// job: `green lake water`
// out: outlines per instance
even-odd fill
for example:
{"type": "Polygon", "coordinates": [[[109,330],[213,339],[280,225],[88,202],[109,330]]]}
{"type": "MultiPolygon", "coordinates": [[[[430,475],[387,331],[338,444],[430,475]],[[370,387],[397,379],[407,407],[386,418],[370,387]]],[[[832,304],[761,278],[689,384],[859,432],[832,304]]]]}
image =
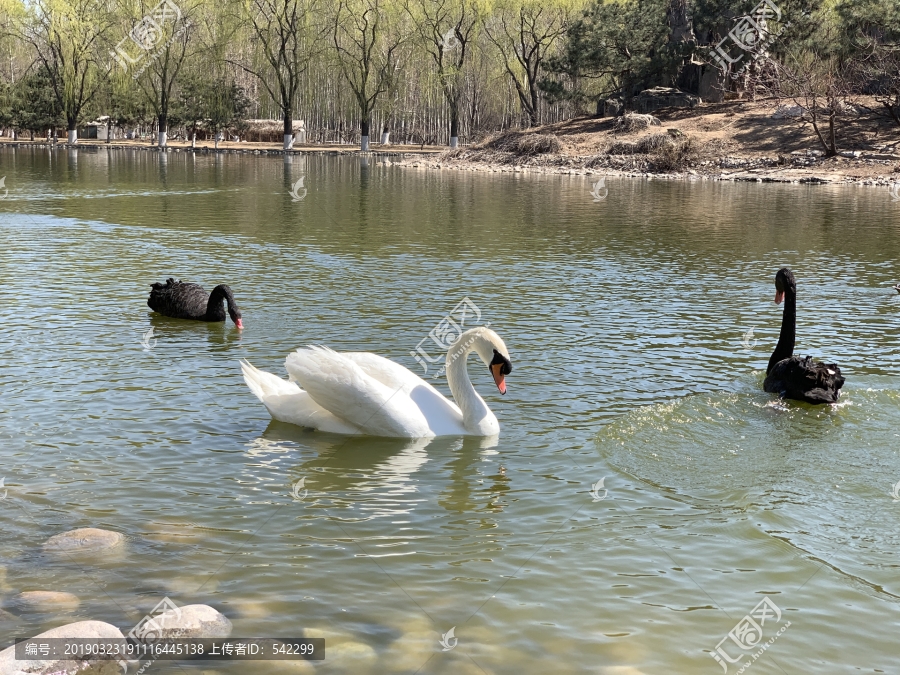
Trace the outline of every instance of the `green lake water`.
{"type": "Polygon", "coordinates": [[[85,619],[105,620],[127,632],[165,596],[180,605],[207,603],[228,616],[238,637],[326,637],[325,662],[157,662],[157,673],[594,673],[609,675],[723,673],[716,647],[754,673],[899,673],[897,633],[900,622],[900,463],[900,294],[900,207],[884,188],[712,183],[607,178],[605,199],[591,197],[593,177],[416,170],[352,156],[266,157],[61,148],[0,150],[0,237],[0,479],[0,648],[54,626],[85,619]],[[502,425],[498,441],[454,437],[413,441],[333,436],[274,422],[241,380],[239,359],[283,376],[285,355],[304,344],[378,353],[422,373],[411,352],[429,345],[429,332],[465,298],[479,309],[464,327],[488,323],[506,340],[513,363],[506,397],[499,396],[484,365],[470,358],[469,374],[502,425]],[[798,278],[798,351],[839,363],[847,381],[840,405],[828,408],[778,402],[761,390],[764,368],[777,338],[782,310],[772,302],[774,273],[787,264],[798,278]],[[212,286],[229,283],[241,307],[246,328],[160,318],[145,306],[150,283],[171,276],[212,286]],[[48,537],[81,526],[120,531],[128,540],[117,553],[76,560],[41,552],[48,537]],[[40,612],[17,604],[15,595],[26,590],[62,590],[79,596],[78,608],[40,612]],[[727,635],[751,616],[763,634],[743,633],[745,650],[727,635]],[[439,642],[452,627],[456,642],[439,642]],[[762,626],[758,606],[771,608],[762,626]]]}

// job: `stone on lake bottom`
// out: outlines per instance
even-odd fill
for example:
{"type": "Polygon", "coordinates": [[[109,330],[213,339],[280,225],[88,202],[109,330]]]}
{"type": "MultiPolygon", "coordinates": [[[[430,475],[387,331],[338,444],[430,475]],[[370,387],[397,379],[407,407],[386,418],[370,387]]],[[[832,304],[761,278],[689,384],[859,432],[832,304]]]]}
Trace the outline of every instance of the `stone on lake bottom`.
{"type": "Polygon", "coordinates": [[[171,638],[203,638],[230,637],[232,629],[232,625],[229,619],[209,605],[195,604],[175,608],[153,618],[162,628],[162,637],[171,638]]]}
{"type": "Polygon", "coordinates": [[[330,648],[326,642],[326,658],[335,666],[344,669],[348,669],[352,671],[357,671],[361,668],[373,665],[377,658],[377,654],[373,648],[367,644],[356,642],[344,642],[330,648]]]}
{"type": "Polygon", "coordinates": [[[94,528],[79,528],[50,537],[44,544],[44,550],[54,552],[85,552],[100,551],[115,548],[123,543],[124,537],[120,533],[94,528]]]}
{"type": "MultiPolygon", "coordinates": [[[[82,660],[74,661],[56,659],[27,661],[15,659],[15,649],[13,645],[0,652],[0,675],[15,675],[45,673],[72,675],[78,671],[83,670],[87,662],[82,660]]],[[[102,621],[81,621],[51,629],[31,639],[48,638],[123,639],[124,635],[118,628],[102,621]]],[[[118,672],[118,666],[113,662],[107,662],[116,668],[107,672],[118,672]]],[[[105,664],[105,673],[110,666],[105,664]]]]}
{"type": "Polygon", "coordinates": [[[71,593],[51,591],[36,590],[34,591],[27,591],[20,593],[13,598],[13,602],[18,605],[26,608],[39,611],[70,610],[76,609],[80,604],[79,598],[71,593]]]}

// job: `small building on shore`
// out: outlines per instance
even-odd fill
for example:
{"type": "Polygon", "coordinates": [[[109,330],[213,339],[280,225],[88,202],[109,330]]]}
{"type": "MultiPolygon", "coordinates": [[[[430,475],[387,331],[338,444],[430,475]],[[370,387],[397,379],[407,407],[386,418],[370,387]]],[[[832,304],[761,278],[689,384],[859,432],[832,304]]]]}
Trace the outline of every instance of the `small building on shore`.
{"type": "MultiPolygon", "coordinates": [[[[284,125],[283,120],[279,119],[275,120],[263,119],[250,119],[244,121],[242,125],[242,138],[249,142],[261,142],[282,143],[284,135],[284,125]]],[[[292,125],[292,134],[297,135],[300,131],[304,136],[304,142],[306,131],[305,122],[302,120],[293,120],[292,125]]]]}
{"type": "Polygon", "coordinates": [[[112,135],[109,140],[115,140],[119,135],[115,126],[109,126],[109,116],[100,116],[95,120],[87,124],[83,127],[79,129],[79,138],[85,139],[108,140],[108,134],[112,135]]]}

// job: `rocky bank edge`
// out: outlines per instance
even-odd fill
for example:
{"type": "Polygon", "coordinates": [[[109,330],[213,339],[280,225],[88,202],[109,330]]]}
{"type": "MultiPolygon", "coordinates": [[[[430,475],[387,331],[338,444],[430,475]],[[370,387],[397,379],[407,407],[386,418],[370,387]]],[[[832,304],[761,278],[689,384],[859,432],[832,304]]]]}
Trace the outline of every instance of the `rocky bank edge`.
{"type": "Polygon", "coordinates": [[[524,131],[499,134],[471,146],[447,151],[436,157],[405,157],[392,164],[413,168],[450,169],[494,173],[499,172],[623,176],[790,183],[828,183],[884,186],[900,184],[900,126],[881,113],[876,102],[865,100],[850,108],[838,127],[838,156],[827,158],[801,107],[773,99],[701,105],[691,109],[666,109],[650,115],[629,114],[616,118],[581,118],[524,131]]]}
{"type": "MultiPolygon", "coordinates": [[[[162,629],[161,637],[182,638],[205,637],[210,638],[231,636],[232,625],[229,619],[212,607],[200,603],[171,609],[153,618],[162,629]]],[[[53,536],[42,546],[45,553],[68,556],[73,555],[81,556],[100,553],[107,559],[110,551],[124,549],[125,539],[120,533],[94,528],[80,528],[53,536]]],[[[57,659],[41,660],[16,660],[14,645],[0,651],[0,675],[72,675],[92,666],[90,661],[57,659]]],[[[124,635],[120,629],[106,622],[89,620],[66,624],[41,633],[33,638],[64,638],[123,639],[124,635]]],[[[78,605],[78,597],[67,593],[38,590],[20,592],[14,600],[18,606],[42,606],[44,610],[78,605]]],[[[120,672],[120,667],[113,661],[97,661],[89,672],[108,674],[120,672]]]]}

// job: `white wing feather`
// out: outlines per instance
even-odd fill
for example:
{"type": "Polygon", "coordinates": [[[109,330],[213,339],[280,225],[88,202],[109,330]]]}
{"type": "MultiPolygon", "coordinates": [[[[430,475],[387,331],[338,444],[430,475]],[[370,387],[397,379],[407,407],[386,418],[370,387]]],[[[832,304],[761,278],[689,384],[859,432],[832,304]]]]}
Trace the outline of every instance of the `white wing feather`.
{"type": "Polygon", "coordinates": [[[401,389],[419,409],[424,415],[434,435],[466,434],[462,414],[457,404],[448,399],[433,386],[402,365],[373,353],[359,352],[349,352],[342,354],[357,363],[366,373],[392,389],[401,389]]]}
{"type": "Polygon", "coordinates": [[[307,391],[315,402],[334,415],[369,434],[396,437],[423,437],[435,435],[430,429],[426,417],[405,392],[407,381],[396,382],[396,372],[390,373],[382,367],[382,375],[393,381],[393,386],[389,386],[370,375],[354,360],[325,347],[309,347],[300,349],[286,357],[285,366],[291,378],[307,391]]]}
{"type": "Polygon", "coordinates": [[[276,420],[336,433],[359,434],[415,438],[467,434],[460,408],[430,384],[402,365],[373,353],[359,352],[338,353],[324,347],[301,348],[287,357],[285,365],[291,380],[287,381],[242,362],[244,381],[276,420]]]}
{"type": "Polygon", "coordinates": [[[346,352],[341,354],[357,363],[367,374],[381,382],[393,390],[400,389],[423,414],[427,422],[431,435],[439,436],[448,435],[461,435],[467,433],[461,412],[457,404],[447,398],[432,385],[402,365],[391,360],[373,353],[363,352],[346,352]]]}

